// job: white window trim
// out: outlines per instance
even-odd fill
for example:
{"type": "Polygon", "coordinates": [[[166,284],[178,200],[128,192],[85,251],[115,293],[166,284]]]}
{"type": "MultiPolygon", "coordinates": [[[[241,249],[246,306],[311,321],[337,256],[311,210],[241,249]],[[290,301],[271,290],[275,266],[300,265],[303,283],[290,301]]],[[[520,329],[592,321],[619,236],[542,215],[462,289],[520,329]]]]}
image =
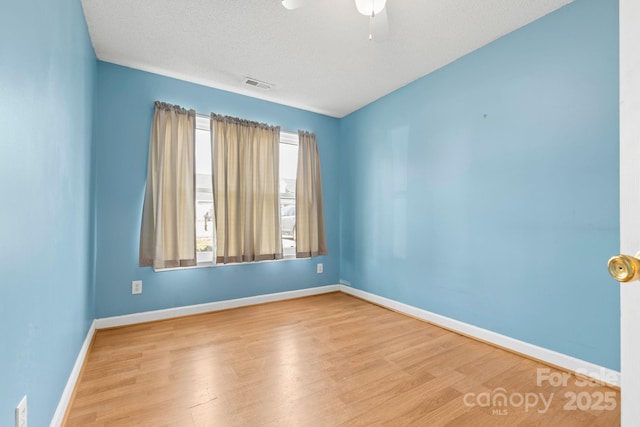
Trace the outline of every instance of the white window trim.
{"type": "Polygon", "coordinates": [[[280,135],[280,143],[281,143],[298,146],[299,145],[299,141],[298,134],[293,132],[285,131],[281,130],[280,135]]]}
{"type": "Polygon", "coordinates": [[[210,131],[210,118],[206,116],[196,115],[196,129],[210,131]]]}

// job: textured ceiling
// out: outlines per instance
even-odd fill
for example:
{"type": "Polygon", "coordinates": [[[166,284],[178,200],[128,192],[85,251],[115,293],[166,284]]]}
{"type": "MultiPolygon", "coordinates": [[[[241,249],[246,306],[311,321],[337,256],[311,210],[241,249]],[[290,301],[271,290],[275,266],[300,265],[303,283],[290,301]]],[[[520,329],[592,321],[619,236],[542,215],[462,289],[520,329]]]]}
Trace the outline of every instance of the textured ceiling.
{"type": "Polygon", "coordinates": [[[308,0],[308,7],[289,11],[282,7],[280,0],[82,0],[91,38],[97,57],[101,60],[276,102],[336,117],[341,117],[566,4],[573,0],[387,0],[389,31],[385,40],[368,41],[369,19],[358,13],[353,0],[308,0]],[[243,83],[244,76],[274,84],[271,90],[249,87],[243,83]]]}

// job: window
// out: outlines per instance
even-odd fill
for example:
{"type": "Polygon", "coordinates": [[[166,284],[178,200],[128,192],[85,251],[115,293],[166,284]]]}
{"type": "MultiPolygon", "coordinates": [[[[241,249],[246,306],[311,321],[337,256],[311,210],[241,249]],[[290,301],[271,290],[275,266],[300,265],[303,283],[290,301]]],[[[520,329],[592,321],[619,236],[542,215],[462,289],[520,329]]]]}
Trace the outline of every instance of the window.
{"type": "Polygon", "coordinates": [[[279,183],[281,225],[283,244],[283,256],[286,258],[295,258],[296,254],[296,212],[295,199],[298,151],[298,135],[293,133],[281,132],[280,140],[279,161],[279,165],[280,185],[279,183]]]}
{"type": "Polygon", "coordinates": [[[211,147],[209,118],[196,116],[195,153],[196,158],[195,162],[196,180],[196,204],[195,208],[196,222],[196,259],[198,264],[205,263],[212,263],[215,258],[215,244],[212,178],[211,147]]]}
{"type": "MultiPolygon", "coordinates": [[[[215,227],[213,203],[211,148],[210,121],[208,117],[196,116],[195,152],[196,186],[196,236],[197,264],[213,263],[216,257],[215,227]]],[[[288,258],[296,258],[296,227],[295,196],[298,154],[298,134],[288,132],[281,132],[280,137],[279,169],[280,181],[279,185],[281,225],[283,248],[283,257],[288,258]]]]}

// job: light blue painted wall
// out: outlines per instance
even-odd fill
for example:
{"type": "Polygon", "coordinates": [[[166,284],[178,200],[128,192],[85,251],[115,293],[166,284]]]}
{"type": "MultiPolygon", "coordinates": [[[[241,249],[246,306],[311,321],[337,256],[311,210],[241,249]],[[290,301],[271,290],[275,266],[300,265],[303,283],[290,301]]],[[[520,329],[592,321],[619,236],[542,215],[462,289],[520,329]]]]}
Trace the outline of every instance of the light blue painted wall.
{"type": "Polygon", "coordinates": [[[0,21],[0,194],[0,426],[14,425],[14,409],[24,394],[28,394],[29,426],[44,426],[49,424],[91,322],[94,317],[92,279],[91,196],[92,118],[96,83],[96,60],[89,40],[80,0],[23,0],[3,3],[0,21]]]}
{"type": "Polygon", "coordinates": [[[619,370],[619,287],[607,276],[606,261],[619,248],[618,145],[618,1],[579,0],[458,60],[352,114],[341,120],[341,276],[358,288],[607,367],[619,370]]]}
{"type": "Polygon", "coordinates": [[[338,283],[339,277],[339,124],[337,119],[128,68],[98,61],[98,88],[96,130],[97,176],[97,245],[96,296],[97,318],[105,317],[298,289],[338,283]],[[329,256],[315,259],[273,262],[160,272],[138,267],[139,234],[146,173],[149,133],[155,100],[178,104],[205,114],[212,112],[240,117],[281,126],[285,130],[305,129],[316,133],[320,150],[329,256]],[[131,280],[143,280],[143,295],[131,295],[131,280]],[[316,274],[316,262],[324,262],[324,274],[316,274]]]}

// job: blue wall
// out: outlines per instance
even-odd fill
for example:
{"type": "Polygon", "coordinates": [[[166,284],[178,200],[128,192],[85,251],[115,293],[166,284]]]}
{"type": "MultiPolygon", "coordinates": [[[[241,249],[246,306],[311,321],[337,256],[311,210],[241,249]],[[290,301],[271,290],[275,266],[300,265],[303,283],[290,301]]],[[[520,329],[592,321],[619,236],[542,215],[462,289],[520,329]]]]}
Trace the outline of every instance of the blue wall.
{"type": "Polygon", "coordinates": [[[339,121],[333,118],[107,63],[98,62],[98,86],[96,132],[97,176],[97,238],[96,303],[97,317],[105,317],[298,289],[338,283],[339,277],[339,121]],[[149,135],[155,100],[178,104],[204,114],[214,112],[277,125],[287,130],[305,129],[316,133],[320,150],[329,256],[309,260],[297,260],[160,272],[138,267],[139,234],[145,185],[149,135]],[[143,295],[131,295],[131,280],[143,280],[143,295]],[[316,274],[316,262],[324,262],[324,274],[316,274]]]}
{"type": "Polygon", "coordinates": [[[341,122],[341,276],[355,287],[611,368],[619,369],[619,287],[607,276],[606,260],[619,249],[618,142],[618,12],[616,1],[579,0],[474,52],[346,117],[341,122]]]}
{"type": "Polygon", "coordinates": [[[91,322],[94,318],[92,279],[91,196],[92,119],[96,80],[96,60],[89,39],[79,0],[23,0],[3,3],[0,19],[0,133],[0,240],[0,426],[14,425],[14,409],[24,394],[28,395],[29,425],[39,426],[49,425],[91,322]]]}

